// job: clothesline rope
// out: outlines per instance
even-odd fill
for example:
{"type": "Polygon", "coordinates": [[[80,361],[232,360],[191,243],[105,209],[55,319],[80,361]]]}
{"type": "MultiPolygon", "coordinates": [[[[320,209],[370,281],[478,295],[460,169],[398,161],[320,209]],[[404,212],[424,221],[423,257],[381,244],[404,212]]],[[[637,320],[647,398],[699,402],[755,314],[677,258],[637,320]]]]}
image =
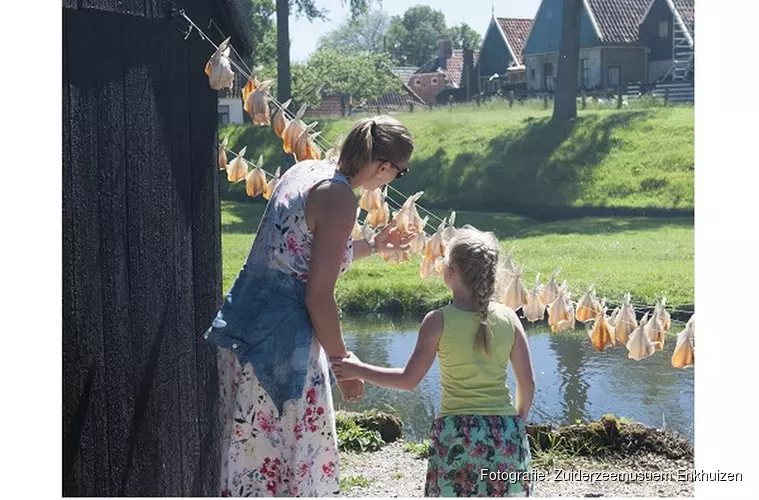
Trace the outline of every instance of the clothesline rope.
{"type": "MultiPolygon", "coordinates": [[[[231,56],[229,60],[232,66],[246,78],[246,82],[254,79],[253,71],[247,66],[244,60],[230,42],[229,46],[244,67],[243,69],[231,56]]],[[[198,33],[201,38],[205,40],[213,46],[216,51],[219,48],[203,30],[189,18],[182,9],[180,14],[198,33]]],[[[268,92],[266,92],[267,98],[276,104],[278,108],[282,110],[284,114],[289,120],[294,120],[296,113],[294,114],[268,92]]],[[[335,147],[325,138],[320,135],[312,139],[317,146],[323,151],[327,151],[335,147]]],[[[445,220],[417,203],[416,208],[440,223],[445,220]]],[[[652,307],[646,304],[630,302],[633,309],[642,310],[648,310],[652,307]]],[[[388,195],[384,198],[401,208],[403,204],[394,199],[388,195]]],[[[388,188],[402,197],[409,198],[396,188],[388,184],[388,188]]],[[[508,240],[513,241],[521,234],[530,229],[528,228],[518,232],[508,240]]],[[[690,314],[694,312],[677,309],[668,309],[672,312],[680,312],[690,314]]],[[[524,269],[537,273],[538,271],[522,264],[524,269]]],[[[262,168],[261,170],[270,177],[274,177],[273,174],[262,168]]],[[[431,237],[424,227],[423,231],[426,237],[431,237]]],[[[573,294],[578,290],[571,290],[568,285],[567,290],[573,294]]],[[[237,153],[226,147],[225,150],[237,155],[237,153]]],[[[576,306],[580,301],[569,301],[576,306]]],[[[217,26],[215,26],[222,36],[224,36],[217,26]]],[[[247,159],[245,160],[256,165],[257,162],[252,162],[247,159]]]]}

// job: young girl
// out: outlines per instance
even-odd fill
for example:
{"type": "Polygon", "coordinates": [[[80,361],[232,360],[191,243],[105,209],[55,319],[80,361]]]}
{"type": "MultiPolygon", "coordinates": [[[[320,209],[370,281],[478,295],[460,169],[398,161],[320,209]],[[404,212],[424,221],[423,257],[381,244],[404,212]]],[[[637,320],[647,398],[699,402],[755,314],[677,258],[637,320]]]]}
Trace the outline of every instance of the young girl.
{"type": "Polygon", "coordinates": [[[434,450],[428,461],[425,496],[509,496],[530,494],[529,474],[531,458],[525,424],[534,397],[534,379],[527,339],[520,321],[514,311],[504,305],[490,302],[494,292],[499,251],[495,236],[466,226],[452,239],[447,249],[444,280],[453,295],[451,304],[427,314],[420,327],[417,344],[404,368],[383,368],[361,362],[354,354],[342,359],[332,358],[333,372],[338,380],[362,379],[380,386],[411,390],[422,380],[438,354],[442,389],[441,411],[431,426],[431,443],[434,450]],[[505,374],[510,359],[517,384],[516,407],[512,401],[505,374]]]}

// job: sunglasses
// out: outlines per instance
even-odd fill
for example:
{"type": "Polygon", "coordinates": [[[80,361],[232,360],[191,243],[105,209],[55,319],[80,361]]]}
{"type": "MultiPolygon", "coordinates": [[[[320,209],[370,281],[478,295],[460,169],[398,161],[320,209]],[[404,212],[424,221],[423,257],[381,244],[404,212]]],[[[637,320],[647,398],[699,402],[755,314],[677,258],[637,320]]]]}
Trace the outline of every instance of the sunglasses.
{"type": "Polygon", "coordinates": [[[393,162],[387,159],[383,158],[378,158],[380,161],[388,163],[397,170],[397,173],[395,178],[396,180],[402,178],[408,172],[408,168],[404,169],[402,169],[399,167],[393,162]]]}

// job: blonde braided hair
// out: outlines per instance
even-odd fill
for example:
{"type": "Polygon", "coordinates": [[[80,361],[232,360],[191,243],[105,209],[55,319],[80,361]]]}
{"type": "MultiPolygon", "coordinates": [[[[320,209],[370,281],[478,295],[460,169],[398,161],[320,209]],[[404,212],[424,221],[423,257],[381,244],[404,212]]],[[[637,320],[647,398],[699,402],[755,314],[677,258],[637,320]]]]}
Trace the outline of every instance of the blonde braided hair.
{"type": "Polygon", "coordinates": [[[475,345],[489,354],[489,344],[487,332],[487,320],[490,301],[495,292],[497,271],[499,256],[499,245],[493,233],[480,231],[470,226],[464,226],[457,234],[448,245],[446,258],[449,265],[456,269],[461,276],[464,285],[471,290],[474,310],[479,314],[481,320],[475,339],[475,345]]]}

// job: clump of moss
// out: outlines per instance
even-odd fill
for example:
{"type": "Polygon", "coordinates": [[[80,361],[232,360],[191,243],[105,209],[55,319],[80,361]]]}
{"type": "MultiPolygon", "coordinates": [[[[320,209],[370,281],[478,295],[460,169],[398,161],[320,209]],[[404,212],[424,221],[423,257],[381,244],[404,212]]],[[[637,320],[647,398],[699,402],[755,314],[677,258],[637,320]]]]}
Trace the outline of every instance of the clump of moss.
{"type": "Polygon", "coordinates": [[[680,435],[652,428],[607,414],[599,420],[585,424],[574,424],[553,429],[550,424],[528,425],[527,430],[532,451],[537,453],[546,452],[596,456],[613,454],[628,455],[642,453],[652,453],[662,455],[670,459],[693,458],[693,446],[687,439],[680,435]]]}

